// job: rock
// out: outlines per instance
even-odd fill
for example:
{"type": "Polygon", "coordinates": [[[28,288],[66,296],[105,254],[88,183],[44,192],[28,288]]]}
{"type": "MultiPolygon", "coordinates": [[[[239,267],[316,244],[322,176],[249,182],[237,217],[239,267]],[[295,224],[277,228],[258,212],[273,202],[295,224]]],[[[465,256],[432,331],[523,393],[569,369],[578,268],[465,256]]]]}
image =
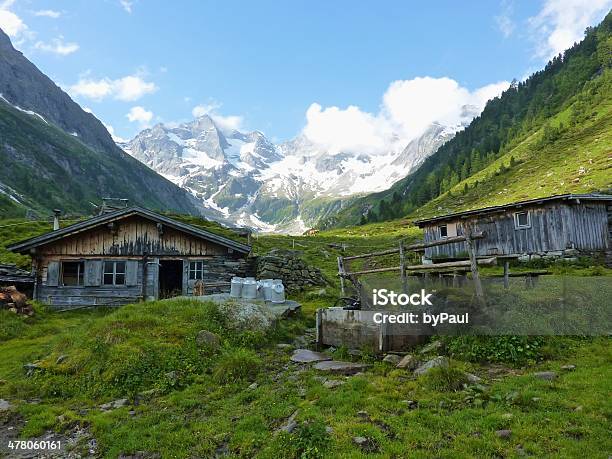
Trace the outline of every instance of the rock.
{"type": "Polygon", "coordinates": [[[26,376],[30,376],[34,374],[34,372],[38,370],[42,370],[42,369],[38,364],[34,363],[28,363],[23,366],[26,371],[26,376]]]}
{"type": "Polygon", "coordinates": [[[172,371],[165,373],[165,376],[168,381],[173,385],[178,381],[178,376],[176,371],[172,371]]]}
{"type": "Polygon", "coordinates": [[[361,410],[356,413],[358,417],[368,420],[370,417],[368,412],[363,410],[361,410]]]}
{"type": "Polygon", "coordinates": [[[424,354],[436,352],[444,348],[444,344],[440,341],[433,341],[421,349],[421,354],[424,354]]]}
{"type": "Polygon", "coordinates": [[[501,430],[497,430],[495,433],[497,437],[504,439],[507,439],[511,437],[512,431],[508,429],[503,429],[501,430]]]}
{"type": "Polygon", "coordinates": [[[407,354],[409,355],[405,355],[397,364],[396,367],[402,369],[412,370],[414,369],[418,366],[418,362],[415,356],[410,354],[407,354]]]}
{"type": "Polygon", "coordinates": [[[257,388],[258,386],[259,385],[255,382],[251,384],[248,387],[249,390],[253,390],[257,388]]]}
{"type": "Polygon", "coordinates": [[[467,381],[472,384],[476,384],[481,382],[482,380],[483,379],[473,374],[466,372],[464,374],[465,376],[467,381]]]}
{"type": "Polygon", "coordinates": [[[395,366],[402,360],[400,356],[393,354],[388,354],[383,358],[383,362],[391,364],[395,366]]]}
{"type": "Polygon", "coordinates": [[[344,384],[345,384],[345,381],[335,380],[326,380],[323,384],[324,387],[330,389],[332,389],[344,384]]]}
{"type": "Polygon", "coordinates": [[[567,371],[574,371],[576,369],[576,365],[570,364],[569,365],[565,365],[561,367],[562,370],[567,371]]]}
{"type": "Polygon", "coordinates": [[[105,410],[109,410],[122,407],[128,405],[128,399],[123,398],[125,399],[120,399],[100,405],[100,409],[105,410]]]}
{"type": "Polygon", "coordinates": [[[215,334],[207,330],[200,330],[196,336],[196,344],[200,347],[209,347],[213,349],[217,349],[220,344],[220,338],[215,334]]]}
{"type": "Polygon", "coordinates": [[[428,361],[422,365],[417,368],[414,372],[415,375],[419,376],[426,373],[433,368],[440,367],[449,368],[449,362],[448,358],[442,356],[438,356],[428,361]]]}
{"type": "Polygon", "coordinates": [[[361,350],[355,349],[350,349],[347,351],[348,355],[350,355],[356,357],[361,357],[363,353],[362,352],[361,350]]]}
{"type": "Polygon", "coordinates": [[[581,405],[577,406],[574,410],[575,412],[579,412],[583,410],[583,406],[581,405]]]}
{"type": "Polygon", "coordinates": [[[0,400],[0,412],[6,411],[10,410],[12,406],[7,400],[1,399],[0,400]]]}
{"type": "Polygon", "coordinates": [[[339,361],[322,361],[313,366],[316,370],[328,372],[338,374],[351,375],[363,370],[368,367],[368,365],[356,363],[339,361]]]}
{"type": "Polygon", "coordinates": [[[545,371],[543,372],[537,372],[533,374],[533,376],[539,379],[550,381],[551,381],[557,378],[557,376],[556,372],[552,371],[545,371]]]}
{"type": "Polygon", "coordinates": [[[404,403],[407,405],[408,409],[413,410],[418,408],[418,402],[413,400],[403,400],[402,403],[404,403]]]}
{"type": "Polygon", "coordinates": [[[68,356],[66,355],[60,355],[56,360],[56,365],[58,365],[60,364],[66,360],[68,356]]]}
{"type": "Polygon", "coordinates": [[[306,363],[326,361],[333,360],[330,356],[322,353],[313,351],[306,349],[296,349],[291,357],[291,361],[299,363],[306,363]]]}
{"type": "Polygon", "coordinates": [[[327,434],[331,434],[335,431],[334,430],[331,426],[327,426],[326,425],[325,430],[327,434]]]}
{"type": "Polygon", "coordinates": [[[513,414],[511,413],[504,413],[501,417],[503,418],[501,419],[509,420],[513,418],[513,414]]]}
{"type": "Polygon", "coordinates": [[[286,421],[282,426],[277,429],[277,432],[285,432],[290,433],[294,431],[298,424],[295,420],[296,416],[297,418],[298,411],[296,410],[286,421]]]}
{"type": "Polygon", "coordinates": [[[293,348],[292,344],[286,343],[280,343],[275,346],[279,349],[289,349],[293,348]]]}
{"type": "Polygon", "coordinates": [[[353,443],[360,448],[365,452],[369,452],[372,453],[378,450],[378,446],[374,440],[365,437],[357,436],[352,439],[353,443]]]}

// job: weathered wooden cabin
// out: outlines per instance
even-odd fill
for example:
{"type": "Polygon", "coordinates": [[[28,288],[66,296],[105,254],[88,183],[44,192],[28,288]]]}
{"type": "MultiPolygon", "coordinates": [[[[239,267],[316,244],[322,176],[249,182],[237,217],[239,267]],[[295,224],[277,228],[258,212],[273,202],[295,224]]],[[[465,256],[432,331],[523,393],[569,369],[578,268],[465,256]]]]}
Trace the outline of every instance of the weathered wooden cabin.
{"type": "Polygon", "coordinates": [[[12,251],[32,256],[35,277],[33,298],[62,309],[91,305],[116,305],[180,295],[192,295],[195,287],[207,294],[227,289],[232,276],[245,274],[250,246],[139,207],[130,207],[103,214],[7,247],[12,251]]]}
{"type": "MultiPolygon", "coordinates": [[[[566,194],[455,213],[422,220],[414,222],[423,229],[425,242],[429,242],[466,234],[466,227],[485,232],[485,237],[474,241],[477,256],[502,256],[515,257],[525,260],[547,257],[551,258],[574,257],[581,255],[596,256],[605,256],[607,265],[612,262],[612,195],[590,194],[566,194]]],[[[463,258],[467,256],[465,241],[425,249],[424,258],[430,260],[463,258]]]]}

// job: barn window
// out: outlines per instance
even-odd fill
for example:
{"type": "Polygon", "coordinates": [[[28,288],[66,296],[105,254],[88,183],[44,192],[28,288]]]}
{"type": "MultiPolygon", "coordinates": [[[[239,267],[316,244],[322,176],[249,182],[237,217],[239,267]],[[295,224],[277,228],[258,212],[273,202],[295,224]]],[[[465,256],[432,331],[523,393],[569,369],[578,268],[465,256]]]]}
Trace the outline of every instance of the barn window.
{"type": "Polygon", "coordinates": [[[77,261],[75,262],[62,262],[62,270],[61,285],[66,286],[79,286],[83,285],[84,265],[84,261],[77,261]]]}
{"type": "Polygon", "coordinates": [[[189,279],[192,280],[199,280],[203,279],[203,262],[201,261],[191,261],[189,265],[189,279]]]}
{"type": "Polygon", "coordinates": [[[515,229],[528,228],[531,226],[530,219],[530,215],[528,211],[520,211],[522,212],[518,212],[514,213],[515,229]]]}
{"type": "Polygon", "coordinates": [[[440,237],[443,238],[447,238],[448,236],[448,228],[446,224],[439,226],[440,237]]]}
{"type": "Polygon", "coordinates": [[[124,261],[104,261],[103,285],[125,285],[126,281],[125,282],[126,262],[124,261]]]}

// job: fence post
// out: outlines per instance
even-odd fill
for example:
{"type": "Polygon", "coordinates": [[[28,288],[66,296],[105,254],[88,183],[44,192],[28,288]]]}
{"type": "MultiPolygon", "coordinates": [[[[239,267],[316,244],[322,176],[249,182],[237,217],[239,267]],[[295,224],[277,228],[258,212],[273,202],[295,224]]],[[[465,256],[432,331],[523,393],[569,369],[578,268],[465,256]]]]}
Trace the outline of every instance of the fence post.
{"type": "Polygon", "coordinates": [[[503,274],[503,279],[504,287],[505,289],[509,289],[509,261],[507,260],[504,261],[503,274]]]}
{"type": "Polygon", "coordinates": [[[344,268],[343,256],[338,256],[337,259],[338,267],[338,271],[340,279],[341,293],[344,298],[345,295],[345,284],[344,273],[345,275],[344,268]]]}
{"type": "Polygon", "coordinates": [[[470,261],[470,267],[473,279],[475,285],[476,295],[480,303],[484,302],[484,295],[479,275],[477,261],[475,251],[474,242],[472,238],[471,228],[466,228],[466,246],[468,253],[470,261]]]}
{"type": "Polygon", "coordinates": [[[400,273],[403,293],[407,293],[407,286],[406,265],[405,261],[404,242],[402,241],[399,242],[400,265],[400,273]]]}

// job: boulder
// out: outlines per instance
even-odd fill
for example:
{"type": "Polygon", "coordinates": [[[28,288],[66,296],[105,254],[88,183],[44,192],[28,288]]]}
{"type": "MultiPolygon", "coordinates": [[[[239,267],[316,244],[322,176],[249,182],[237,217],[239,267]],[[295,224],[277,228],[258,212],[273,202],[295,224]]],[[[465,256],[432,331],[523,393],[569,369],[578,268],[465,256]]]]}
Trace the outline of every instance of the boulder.
{"type": "Polygon", "coordinates": [[[317,370],[336,374],[351,375],[366,369],[368,365],[350,362],[336,361],[322,361],[313,366],[317,370]]]}
{"type": "Polygon", "coordinates": [[[507,439],[511,437],[512,431],[508,429],[503,429],[501,430],[497,430],[495,433],[497,437],[504,439],[507,439]]]}
{"type": "Polygon", "coordinates": [[[412,370],[416,368],[418,364],[418,362],[415,356],[410,354],[407,354],[409,355],[405,355],[397,364],[396,367],[402,369],[412,370]]]}
{"type": "Polygon", "coordinates": [[[383,362],[391,364],[395,366],[401,361],[401,357],[397,355],[393,354],[388,354],[383,358],[383,362]]]}
{"type": "Polygon", "coordinates": [[[345,381],[337,380],[326,380],[323,384],[324,387],[328,389],[333,389],[341,385],[345,384],[345,381]]]}
{"type": "Polygon", "coordinates": [[[7,400],[1,399],[0,400],[0,412],[6,411],[10,410],[12,406],[7,400]]]}
{"type": "Polygon", "coordinates": [[[419,376],[428,372],[433,368],[440,367],[449,368],[449,362],[448,358],[442,356],[438,356],[433,358],[417,368],[414,372],[415,375],[419,376]]]}
{"type": "Polygon", "coordinates": [[[306,349],[296,349],[291,357],[291,361],[299,363],[306,363],[326,361],[333,360],[330,356],[322,353],[313,351],[306,349]]]}
{"type": "Polygon", "coordinates": [[[200,347],[208,347],[213,349],[217,349],[220,345],[220,338],[215,334],[207,330],[200,330],[196,336],[196,344],[200,347]]]}
{"type": "Polygon", "coordinates": [[[466,372],[464,374],[465,376],[467,381],[472,384],[476,384],[481,382],[482,380],[483,379],[473,374],[466,372]]]}
{"type": "Polygon", "coordinates": [[[533,376],[539,379],[550,381],[551,381],[557,378],[557,373],[553,371],[545,371],[541,372],[537,372],[533,374],[533,376]]]}

